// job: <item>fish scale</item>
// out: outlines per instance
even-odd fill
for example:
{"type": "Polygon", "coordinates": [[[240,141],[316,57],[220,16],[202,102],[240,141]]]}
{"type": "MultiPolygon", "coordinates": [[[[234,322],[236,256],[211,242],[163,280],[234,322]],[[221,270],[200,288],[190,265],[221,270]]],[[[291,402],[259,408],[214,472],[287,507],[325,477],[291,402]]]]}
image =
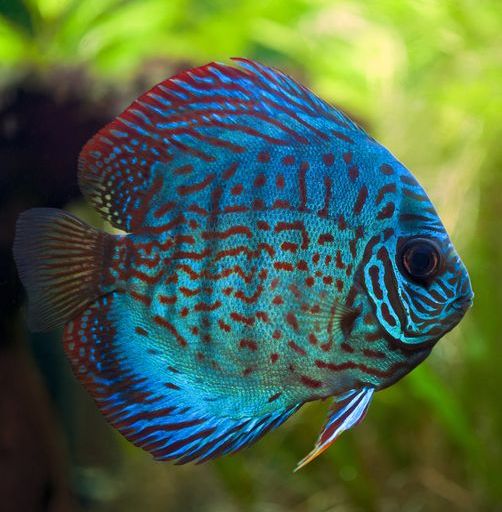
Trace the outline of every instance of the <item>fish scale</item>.
{"type": "Polygon", "coordinates": [[[34,328],[48,329],[65,323],[64,346],[73,368],[107,419],[128,439],[160,459],[201,462],[237,450],[253,442],[294,414],[306,402],[331,396],[335,399],[313,452],[300,462],[299,468],[320,454],[343,432],[363,419],[374,392],[395,383],[424,359],[441,336],[459,322],[473,298],[468,275],[427,195],[407,169],[352,121],[286,75],[255,62],[237,59],[236,66],[213,63],[178,75],[153,87],[87,143],[79,157],[79,183],[85,197],[108,221],[128,234],[109,236],[58,210],[33,209],[19,219],[14,250],[21,278],[28,291],[29,321],[34,328]]]}

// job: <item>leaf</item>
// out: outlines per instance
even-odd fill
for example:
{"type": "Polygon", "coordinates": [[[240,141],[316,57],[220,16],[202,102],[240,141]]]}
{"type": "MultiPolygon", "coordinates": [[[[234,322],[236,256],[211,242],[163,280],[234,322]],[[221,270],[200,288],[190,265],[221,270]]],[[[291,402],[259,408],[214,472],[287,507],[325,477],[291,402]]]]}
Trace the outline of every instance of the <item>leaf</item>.
{"type": "Polygon", "coordinates": [[[450,438],[454,440],[463,447],[466,451],[474,453],[476,445],[474,431],[458,399],[453,395],[445,384],[425,365],[421,365],[414,370],[409,376],[407,381],[415,395],[425,402],[434,410],[434,414],[441,422],[446,429],[450,438]]]}
{"type": "Polygon", "coordinates": [[[34,35],[34,27],[31,13],[25,4],[22,0],[0,0],[0,15],[2,16],[18,28],[30,35],[34,35]]]}

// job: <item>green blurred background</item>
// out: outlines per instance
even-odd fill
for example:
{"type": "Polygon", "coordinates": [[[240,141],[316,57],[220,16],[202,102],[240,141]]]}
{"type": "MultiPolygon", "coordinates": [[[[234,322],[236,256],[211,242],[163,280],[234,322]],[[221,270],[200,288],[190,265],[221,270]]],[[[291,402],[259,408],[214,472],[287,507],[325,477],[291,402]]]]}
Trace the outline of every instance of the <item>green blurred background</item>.
{"type": "Polygon", "coordinates": [[[261,512],[502,510],[502,343],[500,339],[502,308],[502,5],[500,0],[131,0],[0,0],[0,220],[2,320],[0,363],[0,510],[168,511],[261,512]],[[249,57],[284,70],[351,115],[413,171],[429,193],[470,272],[476,296],[475,305],[460,326],[441,341],[426,362],[399,383],[377,395],[364,423],[347,433],[320,458],[296,475],[291,472],[296,462],[310,450],[324,420],[327,404],[311,403],[286,424],[240,454],[200,466],[158,463],[113,433],[71,375],[59,342],[60,334],[31,336],[25,330],[21,309],[23,299],[10,256],[14,220],[21,209],[33,206],[63,206],[99,223],[77,194],[76,163],[79,147],[141,92],[181,69],[233,56],[249,57]]]}

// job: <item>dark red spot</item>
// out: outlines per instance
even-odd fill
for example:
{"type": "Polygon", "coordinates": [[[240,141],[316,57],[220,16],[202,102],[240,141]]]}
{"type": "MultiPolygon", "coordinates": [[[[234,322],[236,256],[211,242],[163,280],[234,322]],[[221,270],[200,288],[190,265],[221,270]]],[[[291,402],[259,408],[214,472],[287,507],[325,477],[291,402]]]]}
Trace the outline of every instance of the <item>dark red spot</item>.
{"type": "Polygon", "coordinates": [[[386,230],[385,228],[383,235],[384,233],[384,241],[386,241],[394,234],[394,230],[391,228],[387,228],[386,230]]]}
{"type": "Polygon", "coordinates": [[[318,239],[318,243],[321,245],[324,245],[322,244],[333,242],[334,240],[333,236],[329,233],[324,233],[320,235],[318,239]]]}
{"type": "Polygon", "coordinates": [[[382,187],[381,188],[378,193],[375,202],[376,206],[377,205],[383,200],[384,196],[388,193],[392,193],[396,191],[396,187],[395,183],[390,183],[392,184],[387,184],[382,187]]]}
{"type": "Polygon", "coordinates": [[[298,321],[294,313],[292,312],[288,312],[286,316],[286,319],[287,323],[291,325],[295,331],[298,331],[299,328],[298,321]]]}
{"type": "Polygon", "coordinates": [[[254,317],[248,317],[240,314],[236,312],[231,312],[230,315],[232,319],[236,321],[244,324],[250,326],[254,324],[254,317]]]}
{"type": "Polygon", "coordinates": [[[256,317],[266,323],[268,323],[270,320],[268,314],[264,311],[257,311],[256,313],[256,317]]]}
{"type": "Polygon", "coordinates": [[[281,249],[284,251],[288,251],[294,253],[298,250],[298,244],[286,241],[281,244],[281,249]]]}
{"type": "Polygon", "coordinates": [[[159,207],[157,211],[154,212],[154,217],[159,218],[170,211],[176,206],[176,202],[175,201],[171,201],[159,207]]]}
{"type": "Polygon", "coordinates": [[[231,329],[230,325],[226,324],[222,319],[218,320],[218,324],[221,329],[226,332],[230,332],[231,330],[231,329]]]}
{"type": "Polygon", "coordinates": [[[323,161],[326,166],[330,166],[333,165],[334,161],[334,154],[332,153],[328,153],[323,155],[323,161]]]}
{"type": "Polygon", "coordinates": [[[279,357],[279,354],[275,353],[272,353],[270,356],[271,363],[274,364],[275,364],[279,357]]]}
{"type": "Polygon", "coordinates": [[[240,348],[246,348],[252,351],[256,351],[258,348],[257,344],[253,340],[245,339],[241,339],[239,344],[240,348]]]}
{"type": "Polygon", "coordinates": [[[272,336],[275,339],[279,339],[283,336],[282,335],[281,331],[276,329],[273,333],[272,336]]]}
{"type": "Polygon", "coordinates": [[[305,356],[307,352],[293,341],[291,339],[288,343],[288,346],[293,350],[299,354],[303,356],[305,356]]]}
{"type": "Polygon", "coordinates": [[[386,164],[382,164],[380,167],[380,171],[385,175],[392,175],[394,172],[393,168],[390,165],[386,164]]]}
{"type": "Polygon", "coordinates": [[[274,263],[274,268],[278,270],[293,271],[294,269],[293,265],[290,263],[282,261],[277,261],[275,262],[274,263]]]}
{"type": "Polygon", "coordinates": [[[292,155],[288,155],[284,157],[283,156],[282,163],[285,165],[293,165],[295,162],[295,157],[292,155]]]}
{"type": "Polygon", "coordinates": [[[221,301],[217,301],[211,304],[202,302],[196,304],[194,308],[196,312],[197,311],[213,311],[217,309],[222,305],[221,301]]]}
{"type": "Polygon", "coordinates": [[[380,210],[377,215],[377,220],[382,220],[387,218],[391,218],[394,213],[395,209],[395,206],[393,202],[388,202],[385,207],[380,210]]]}
{"type": "Polygon", "coordinates": [[[321,381],[313,379],[304,375],[301,375],[300,378],[301,382],[307,387],[312,388],[318,388],[322,386],[323,385],[321,381]]]}
{"type": "Polygon", "coordinates": [[[282,189],[284,188],[285,182],[284,177],[282,174],[278,174],[276,177],[276,184],[277,188],[282,189]]]}
{"type": "Polygon", "coordinates": [[[308,265],[306,261],[304,260],[299,260],[297,263],[297,267],[299,270],[306,271],[308,270],[308,265]]]}
{"type": "Polygon", "coordinates": [[[319,209],[318,215],[321,217],[327,217],[328,215],[332,192],[332,182],[330,177],[326,175],[324,177],[324,184],[325,188],[324,197],[324,203],[323,207],[320,211],[319,209]]]}
{"type": "Polygon", "coordinates": [[[178,175],[190,174],[193,170],[193,166],[189,164],[178,167],[174,171],[174,173],[178,175]]]}
{"type": "Polygon", "coordinates": [[[242,184],[238,184],[233,187],[232,186],[231,193],[233,195],[240,195],[242,192],[243,188],[242,184]]]}
{"type": "Polygon", "coordinates": [[[291,204],[286,200],[282,200],[278,199],[273,203],[272,208],[275,209],[289,209],[291,208],[291,204]]]}
{"type": "Polygon", "coordinates": [[[143,294],[133,291],[135,290],[130,290],[130,294],[132,298],[148,306],[151,304],[151,298],[143,294]]]}
{"type": "Polygon", "coordinates": [[[252,208],[255,210],[264,210],[265,208],[265,203],[260,199],[255,199],[252,204],[252,208]]]}
{"type": "Polygon", "coordinates": [[[367,349],[363,349],[363,354],[366,356],[370,358],[385,359],[386,357],[385,353],[379,351],[367,349]]]}
{"type": "Polygon", "coordinates": [[[273,395],[269,397],[268,402],[272,402],[278,399],[282,394],[282,392],[278,392],[273,395]]]}
{"type": "MultiPolygon", "coordinates": [[[[167,320],[157,315],[153,317],[154,322],[169,331],[176,339],[180,346],[184,347],[188,344],[184,337],[180,335],[174,326],[167,320]]],[[[187,311],[188,314],[188,308],[187,311]]]]}
{"type": "Polygon", "coordinates": [[[259,174],[258,174],[254,181],[254,186],[257,187],[262,187],[266,182],[266,178],[265,174],[261,173],[259,174]]]}
{"type": "Polygon", "coordinates": [[[225,170],[222,174],[223,179],[227,180],[228,179],[232,177],[235,173],[238,167],[238,165],[237,163],[233,163],[229,168],[225,170]]]}
{"type": "Polygon", "coordinates": [[[368,190],[366,186],[367,185],[362,185],[359,191],[353,210],[356,215],[360,214],[368,196],[368,190]]]}
{"type": "Polygon", "coordinates": [[[293,294],[296,298],[300,298],[301,294],[301,293],[297,286],[293,283],[289,285],[289,289],[293,294]]]}
{"type": "Polygon", "coordinates": [[[270,154],[269,153],[265,151],[261,151],[258,155],[258,161],[262,163],[266,163],[269,162],[270,158],[270,154]]]}
{"type": "Polygon", "coordinates": [[[207,175],[205,179],[200,182],[189,185],[182,185],[178,186],[176,190],[179,195],[188,195],[200,191],[206,187],[215,179],[216,175],[213,173],[207,175]]]}

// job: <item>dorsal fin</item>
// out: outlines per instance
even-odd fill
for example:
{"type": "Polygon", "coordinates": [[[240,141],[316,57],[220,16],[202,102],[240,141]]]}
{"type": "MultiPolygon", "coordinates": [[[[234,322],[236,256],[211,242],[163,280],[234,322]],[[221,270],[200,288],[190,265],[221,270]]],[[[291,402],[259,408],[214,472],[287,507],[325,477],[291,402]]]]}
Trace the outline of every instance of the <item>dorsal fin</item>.
{"type": "MultiPolygon", "coordinates": [[[[192,203],[203,210],[210,208],[209,199],[218,186],[220,196],[236,184],[228,180],[237,172],[239,182],[256,179],[268,171],[261,164],[268,162],[273,148],[289,148],[291,154],[304,152],[313,147],[335,148],[336,144],[347,145],[364,132],[344,115],[285,74],[249,60],[235,59],[237,66],[213,63],[184,72],[157,85],[136,100],[118,117],[94,136],[83,148],[79,161],[79,181],[83,193],[96,209],[116,227],[129,231],[139,230],[146,225],[153,226],[164,215],[177,214],[192,203]]],[[[253,200],[241,196],[240,200],[253,200]]]]}

